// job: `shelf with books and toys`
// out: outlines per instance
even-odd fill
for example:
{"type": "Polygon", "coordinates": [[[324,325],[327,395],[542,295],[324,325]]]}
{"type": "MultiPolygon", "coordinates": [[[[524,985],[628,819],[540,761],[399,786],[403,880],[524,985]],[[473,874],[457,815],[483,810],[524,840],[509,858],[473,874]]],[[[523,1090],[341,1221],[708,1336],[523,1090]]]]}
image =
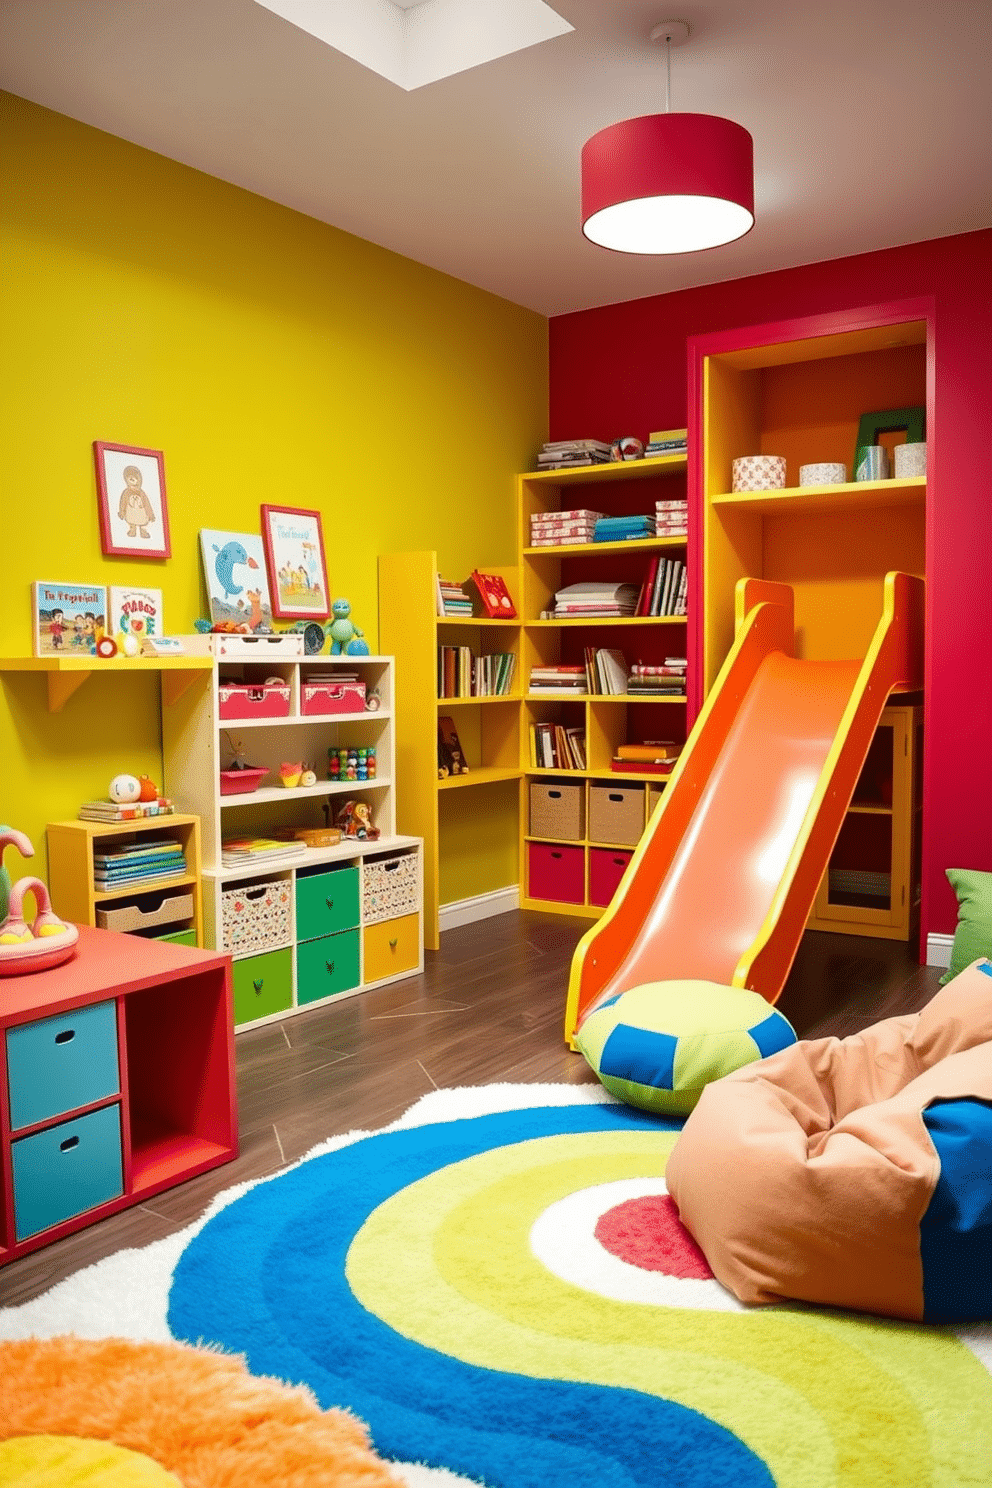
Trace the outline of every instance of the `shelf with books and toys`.
{"type": "Polygon", "coordinates": [[[682,444],[654,458],[543,469],[517,478],[523,700],[519,867],[522,907],[596,917],[604,909],[643,831],[686,736],[688,585],[685,431],[665,431],[682,444]]]}
{"type": "Polygon", "coordinates": [[[420,839],[397,830],[395,801],[394,662],[390,655],[301,656],[259,662],[251,650],[214,661],[212,671],[163,715],[163,757],[168,795],[201,818],[203,909],[205,943],[233,956],[234,1019],[238,1029],[291,1015],[313,1005],[355,995],[373,986],[415,974],[423,967],[420,900],[420,839]]]}
{"type": "Polygon", "coordinates": [[[435,551],[384,554],[379,557],[379,643],[396,657],[397,810],[400,827],[424,839],[424,893],[425,943],[430,950],[439,948],[441,904],[466,896],[458,878],[470,842],[486,839],[486,863],[471,885],[473,895],[506,888],[515,871],[518,832],[517,785],[520,778],[521,624],[517,611],[518,569],[504,566],[481,566],[462,582],[442,577],[435,551]],[[445,756],[444,738],[457,739],[458,769],[445,756]]]}

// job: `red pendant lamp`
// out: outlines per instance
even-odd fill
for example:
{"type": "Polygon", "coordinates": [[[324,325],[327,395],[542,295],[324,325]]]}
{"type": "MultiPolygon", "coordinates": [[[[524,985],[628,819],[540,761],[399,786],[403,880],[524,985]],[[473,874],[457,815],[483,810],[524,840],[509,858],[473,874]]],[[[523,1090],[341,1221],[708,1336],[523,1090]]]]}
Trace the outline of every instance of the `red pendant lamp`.
{"type": "MultiPolygon", "coordinates": [[[[615,251],[654,255],[692,252],[730,242],[746,234],[754,224],[752,136],[742,126],[716,115],[666,112],[622,121],[597,132],[582,148],[582,231],[592,242],[615,251]]],[[[670,99],[670,49],[686,40],[690,29],[685,21],[667,21],[652,29],[651,40],[665,40],[668,60],[666,108],[670,99]]]]}

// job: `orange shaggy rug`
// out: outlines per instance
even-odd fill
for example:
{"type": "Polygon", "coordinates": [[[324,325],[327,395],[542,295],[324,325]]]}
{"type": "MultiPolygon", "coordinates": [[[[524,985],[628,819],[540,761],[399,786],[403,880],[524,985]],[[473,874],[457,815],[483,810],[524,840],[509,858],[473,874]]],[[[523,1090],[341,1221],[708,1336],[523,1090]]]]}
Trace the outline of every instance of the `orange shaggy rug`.
{"type": "MultiPolygon", "coordinates": [[[[240,1359],[181,1344],[137,1343],[114,1339],[93,1342],[63,1336],[49,1341],[27,1340],[0,1344],[0,1481],[9,1484],[57,1481],[13,1467],[15,1457],[22,1460],[27,1442],[7,1454],[16,1477],[5,1476],[3,1442],[26,1437],[95,1438],[146,1456],[174,1475],[185,1488],[396,1488],[398,1479],[370,1447],[367,1428],[357,1418],[342,1410],[320,1410],[308,1388],[251,1376],[240,1359]]],[[[94,1481],[83,1473],[60,1482],[94,1481]]]]}

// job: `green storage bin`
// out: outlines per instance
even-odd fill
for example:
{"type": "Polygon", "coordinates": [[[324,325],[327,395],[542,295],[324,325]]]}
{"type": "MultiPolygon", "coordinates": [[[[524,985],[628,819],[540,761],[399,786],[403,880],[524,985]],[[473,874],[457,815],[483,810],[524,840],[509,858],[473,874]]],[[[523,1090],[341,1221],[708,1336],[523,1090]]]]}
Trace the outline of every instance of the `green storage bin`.
{"type": "Polygon", "coordinates": [[[275,1013],[288,1010],[292,1005],[292,948],[285,948],[233,962],[234,1020],[236,1025],[244,1024],[275,1013]]]}
{"type": "Polygon", "coordinates": [[[302,1005],[353,989],[360,984],[360,967],[359,932],[357,928],[320,939],[299,944],[297,948],[297,1001],[302,1005]]]}
{"type": "Polygon", "coordinates": [[[309,941],[358,926],[360,922],[359,899],[359,871],[357,867],[351,866],[310,875],[296,875],[296,936],[298,941],[309,941]]]}
{"type": "Polygon", "coordinates": [[[184,929],[152,937],[157,940],[196,948],[196,932],[192,929],[184,929]]]}

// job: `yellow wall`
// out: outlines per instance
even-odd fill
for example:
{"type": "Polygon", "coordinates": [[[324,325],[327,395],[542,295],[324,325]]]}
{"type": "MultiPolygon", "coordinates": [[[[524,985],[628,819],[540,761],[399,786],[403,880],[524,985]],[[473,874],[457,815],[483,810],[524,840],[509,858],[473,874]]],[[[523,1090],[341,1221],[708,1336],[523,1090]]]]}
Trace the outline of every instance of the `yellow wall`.
{"type": "MultiPolygon", "coordinates": [[[[513,563],[514,473],[529,466],[547,428],[547,323],[542,317],[283,207],[17,98],[0,93],[4,323],[0,359],[0,427],[4,600],[0,615],[0,656],[31,654],[31,580],[143,584],[163,589],[166,630],[182,633],[206,610],[196,535],[201,527],[258,531],[261,501],[321,509],[332,593],[352,600],[353,617],[376,649],[376,558],[379,551],[436,548],[444,572],[460,579],[481,561],[513,563]],[[92,448],[95,439],[164,450],[173,557],[165,562],[103,558],[100,548],[92,448]]],[[[75,815],[80,800],[105,794],[110,776],[123,768],[161,776],[157,687],[153,677],[93,677],[56,716],[46,712],[43,677],[7,675],[0,707],[0,818],[30,833],[42,858],[45,821],[75,815]]],[[[478,861],[447,887],[451,899],[508,882],[502,868],[489,883],[481,838],[478,861]]]]}

